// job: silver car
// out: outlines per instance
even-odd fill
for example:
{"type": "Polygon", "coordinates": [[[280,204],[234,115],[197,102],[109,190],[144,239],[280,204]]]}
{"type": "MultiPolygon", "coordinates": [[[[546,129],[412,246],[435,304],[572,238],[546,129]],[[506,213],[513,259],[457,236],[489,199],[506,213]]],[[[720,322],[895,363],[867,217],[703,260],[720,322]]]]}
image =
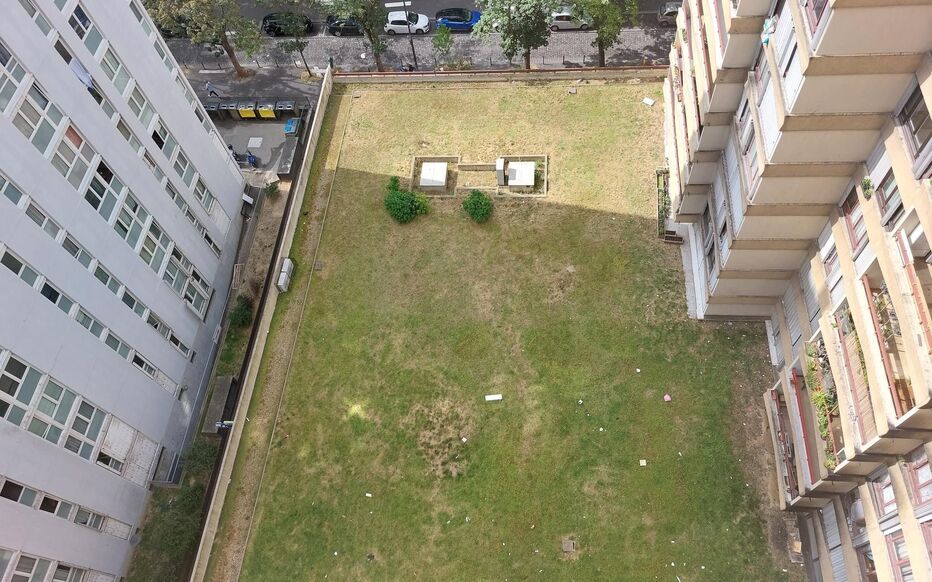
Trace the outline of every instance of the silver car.
{"type": "Polygon", "coordinates": [[[663,4],[658,8],[657,19],[658,23],[662,26],[675,26],[677,16],[678,12],[682,5],[682,1],[671,1],[663,4]]]}
{"type": "Polygon", "coordinates": [[[552,13],[552,19],[550,27],[551,31],[568,30],[588,30],[591,25],[590,19],[586,18],[578,19],[573,13],[572,7],[564,6],[552,13]]]}

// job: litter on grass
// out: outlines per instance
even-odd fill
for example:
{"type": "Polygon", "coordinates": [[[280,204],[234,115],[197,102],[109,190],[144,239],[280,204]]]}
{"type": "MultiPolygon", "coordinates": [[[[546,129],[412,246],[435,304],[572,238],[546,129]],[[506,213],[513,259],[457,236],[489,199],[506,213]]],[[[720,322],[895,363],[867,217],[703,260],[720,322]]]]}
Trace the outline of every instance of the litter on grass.
{"type": "Polygon", "coordinates": [[[647,97],[645,97],[641,102],[648,106],[652,106],[655,104],[655,100],[651,98],[647,97]]]}
{"type": "Polygon", "coordinates": [[[665,394],[663,398],[665,402],[670,402],[672,401],[672,397],[668,394],[665,394]]]}
{"type": "Polygon", "coordinates": [[[489,394],[485,396],[485,401],[501,401],[503,397],[502,394],[489,394]]]}
{"type": "Polygon", "coordinates": [[[372,493],[366,492],[365,495],[367,498],[371,498],[373,497],[372,493]]]}
{"type": "Polygon", "coordinates": [[[639,464],[641,467],[647,466],[647,460],[645,459],[640,459],[639,464]]]}

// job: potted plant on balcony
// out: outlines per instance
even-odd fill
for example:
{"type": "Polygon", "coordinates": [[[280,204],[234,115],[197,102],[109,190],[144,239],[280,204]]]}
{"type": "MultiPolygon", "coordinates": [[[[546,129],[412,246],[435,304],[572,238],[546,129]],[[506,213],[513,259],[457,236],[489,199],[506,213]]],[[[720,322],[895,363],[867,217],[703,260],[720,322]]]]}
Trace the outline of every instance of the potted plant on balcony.
{"type": "Polygon", "coordinates": [[[874,192],[874,188],[872,180],[869,176],[865,176],[862,180],[860,185],[864,196],[866,200],[870,200],[874,192]]]}
{"type": "Polygon", "coordinates": [[[806,361],[805,380],[809,390],[810,400],[816,412],[819,435],[824,442],[825,466],[828,470],[833,470],[837,465],[837,461],[830,424],[833,416],[838,416],[838,407],[837,396],[833,384],[822,381],[826,372],[831,373],[827,369],[828,363],[824,343],[820,341],[817,345],[810,344],[806,345],[806,361]]]}

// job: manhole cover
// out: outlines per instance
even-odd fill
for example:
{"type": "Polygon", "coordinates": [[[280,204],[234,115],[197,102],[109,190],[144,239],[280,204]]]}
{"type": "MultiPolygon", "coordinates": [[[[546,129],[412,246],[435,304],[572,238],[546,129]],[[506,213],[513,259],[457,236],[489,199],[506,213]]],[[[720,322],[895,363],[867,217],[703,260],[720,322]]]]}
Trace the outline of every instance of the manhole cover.
{"type": "Polygon", "coordinates": [[[576,544],[575,540],[567,538],[562,539],[562,548],[563,552],[568,553],[574,552],[576,549],[576,544]]]}
{"type": "Polygon", "coordinates": [[[315,271],[319,271],[323,270],[325,264],[321,261],[315,261],[314,265],[314,269],[315,271]]]}

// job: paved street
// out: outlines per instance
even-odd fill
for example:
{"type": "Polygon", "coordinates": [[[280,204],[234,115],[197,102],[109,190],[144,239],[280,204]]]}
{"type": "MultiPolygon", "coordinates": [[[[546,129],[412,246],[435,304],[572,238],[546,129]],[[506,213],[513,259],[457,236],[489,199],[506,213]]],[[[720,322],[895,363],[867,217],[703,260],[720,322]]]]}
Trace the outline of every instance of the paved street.
{"type": "MultiPolygon", "coordinates": [[[[623,29],[616,45],[606,52],[606,65],[613,66],[665,63],[673,36],[672,29],[650,28],[623,29]]],[[[325,68],[330,56],[341,70],[375,70],[374,61],[364,39],[359,37],[336,38],[328,35],[312,36],[304,53],[310,67],[325,68]]],[[[537,68],[567,68],[597,65],[597,51],[591,45],[595,34],[591,32],[559,32],[553,34],[548,45],[532,52],[532,67],[537,68]]],[[[454,60],[465,62],[472,69],[506,68],[520,65],[520,57],[510,64],[501,53],[498,34],[480,39],[468,34],[456,34],[454,44],[454,60]]],[[[177,60],[190,71],[230,70],[231,66],[225,55],[212,53],[183,39],[173,39],[168,42],[177,60]]],[[[251,58],[241,55],[241,63],[259,69],[294,69],[296,74],[304,69],[298,54],[287,55],[278,49],[275,39],[268,39],[263,50],[251,58]]],[[[382,56],[387,69],[396,69],[412,61],[410,45],[407,36],[387,37],[388,51],[382,56]]],[[[430,37],[417,36],[413,39],[421,70],[436,68],[430,37]]]]}

